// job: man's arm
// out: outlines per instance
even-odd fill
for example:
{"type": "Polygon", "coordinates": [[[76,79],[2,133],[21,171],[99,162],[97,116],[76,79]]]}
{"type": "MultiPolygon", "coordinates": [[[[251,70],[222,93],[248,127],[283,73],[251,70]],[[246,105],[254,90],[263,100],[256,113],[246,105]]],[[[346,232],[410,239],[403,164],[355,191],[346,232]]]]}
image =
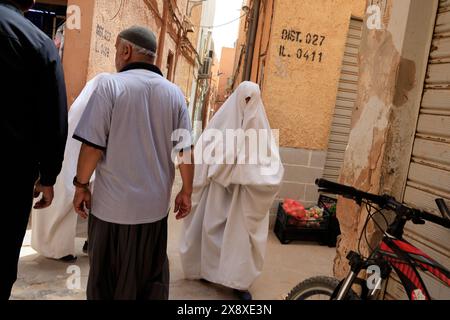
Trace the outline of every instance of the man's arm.
{"type": "Polygon", "coordinates": [[[182,188],[176,198],[175,203],[175,207],[174,212],[177,213],[176,218],[178,220],[182,219],[189,215],[191,208],[191,198],[193,190],[194,168],[194,156],[191,150],[181,151],[179,155],[179,168],[183,184],[182,188]],[[183,161],[183,159],[190,159],[190,161],[183,161]]]}
{"type": "Polygon", "coordinates": [[[73,135],[73,138],[81,142],[82,144],[79,156],[77,170],[77,186],[73,201],[74,209],[82,218],[86,218],[88,214],[85,209],[91,209],[91,193],[87,184],[107,148],[107,144],[112,112],[112,104],[111,93],[106,90],[108,78],[102,77],[98,79],[97,86],[92,93],[73,135]]]}
{"type": "Polygon", "coordinates": [[[88,186],[91,177],[96,168],[98,163],[103,155],[103,150],[93,147],[83,143],[80,151],[77,168],[77,173],[76,178],[79,184],[84,186],[76,186],[76,189],[73,202],[74,208],[77,213],[84,219],[89,215],[85,208],[91,209],[91,193],[88,186]]]}
{"type": "Polygon", "coordinates": [[[36,120],[37,124],[37,156],[39,164],[39,170],[40,178],[35,187],[34,196],[36,199],[42,192],[42,198],[34,206],[35,209],[41,209],[46,208],[51,205],[54,195],[53,186],[60,171],[61,170],[67,136],[68,122],[66,92],[63,72],[59,55],[50,40],[39,54],[40,73],[41,78],[37,83],[41,96],[37,102],[38,116],[36,120]]]}
{"type": "Polygon", "coordinates": [[[68,112],[66,91],[64,77],[61,62],[57,50],[49,39],[41,53],[41,58],[43,64],[40,83],[39,83],[41,95],[40,99],[38,103],[39,110],[37,122],[38,122],[37,142],[38,146],[38,155],[40,178],[40,184],[43,186],[53,186],[61,169],[64,156],[68,127],[68,112]]]}

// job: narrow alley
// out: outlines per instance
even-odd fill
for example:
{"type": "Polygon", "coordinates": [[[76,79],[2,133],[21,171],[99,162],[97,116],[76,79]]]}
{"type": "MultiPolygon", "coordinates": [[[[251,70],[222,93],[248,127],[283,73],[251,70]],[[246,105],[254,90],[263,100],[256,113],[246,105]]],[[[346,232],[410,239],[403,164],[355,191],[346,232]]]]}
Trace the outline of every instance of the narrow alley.
{"type": "MultiPolygon", "coordinates": [[[[82,247],[86,238],[86,221],[79,220],[76,243],[78,260],[74,263],[65,263],[60,261],[48,259],[38,255],[30,246],[31,230],[28,230],[23,244],[19,266],[18,280],[14,286],[11,299],[16,300],[86,300],[85,291],[89,269],[87,256],[82,251],[82,247]],[[67,269],[74,265],[81,269],[81,290],[68,289],[67,280],[70,275],[67,269]]],[[[287,245],[282,245],[271,230],[268,241],[266,262],[263,273],[251,289],[255,300],[282,300],[296,284],[312,276],[332,274],[332,265],[336,249],[312,243],[302,243],[298,242],[287,245]]],[[[180,262],[178,245],[182,222],[176,221],[172,213],[169,222],[169,235],[168,252],[170,263],[170,299],[181,300],[221,300],[236,299],[231,290],[223,287],[205,283],[200,281],[185,281],[180,262]]],[[[180,177],[177,175],[172,194],[172,199],[180,187],[180,177]]]]}
{"type": "Polygon", "coordinates": [[[7,201],[0,243],[6,246],[5,271],[0,277],[2,300],[210,300],[450,300],[450,25],[450,0],[0,0],[0,47],[2,123],[0,130],[8,157],[2,192],[7,201]],[[89,237],[96,240],[88,255],[82,249],[88,234],[86,221],[80,217],[91,213],[89,237]],[[188,281],[188,274],[210,280],[188,281]],[[169,258],[170,282],[167,278],[166,250],[169,258]],[[168,196],[172,209],[166,221],[168,196]]]}

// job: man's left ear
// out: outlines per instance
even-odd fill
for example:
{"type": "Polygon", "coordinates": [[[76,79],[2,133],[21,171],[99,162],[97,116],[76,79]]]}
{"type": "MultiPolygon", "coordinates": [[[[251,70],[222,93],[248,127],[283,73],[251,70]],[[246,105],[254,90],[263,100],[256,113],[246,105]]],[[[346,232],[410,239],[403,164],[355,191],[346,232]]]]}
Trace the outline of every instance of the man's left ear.
{"type": "Polygon", "coordinates": [[[131,59],[132,51],[131,46],[128,44],[126,44],[123,48],[123,53],[124,57],[128,60],[131,59]]]}

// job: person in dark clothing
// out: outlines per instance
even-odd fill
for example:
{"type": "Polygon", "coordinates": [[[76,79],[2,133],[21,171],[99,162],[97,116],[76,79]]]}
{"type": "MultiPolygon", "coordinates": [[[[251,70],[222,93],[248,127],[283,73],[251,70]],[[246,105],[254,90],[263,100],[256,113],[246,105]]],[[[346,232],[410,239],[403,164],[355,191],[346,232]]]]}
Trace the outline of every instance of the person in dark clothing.
{"type": "Polygon", "coordinates": [[[3,270],[0,274],[0,300],[7,300],[17,276],[17,266],[22,242],[25,234],[33,199],[42,194],[41,199],[35,204],[35,208],[44,208],[49,206],[53,199],[53,186],[61,167],[67,135],[67,101],[62,68],[58,52],[51,39],[42,32],[22,15],[33,6],[34,0],[0,0],[0,104],[2,112],[0,131],[4,146],[3,161],[5,168],[2,178],[1,190],[4,201],[4,213],[2,217],[3,230],[0,234],[0,242],[6,250],[3,254],[3,270]]]}

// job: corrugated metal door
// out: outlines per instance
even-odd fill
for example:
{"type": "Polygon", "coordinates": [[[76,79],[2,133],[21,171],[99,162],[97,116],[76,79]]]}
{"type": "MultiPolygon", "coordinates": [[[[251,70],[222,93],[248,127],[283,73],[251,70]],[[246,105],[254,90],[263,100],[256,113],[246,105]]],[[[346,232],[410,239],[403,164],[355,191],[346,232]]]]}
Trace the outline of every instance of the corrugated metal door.
{"type": "MultiPolygon", "coordinates": [[[[435,28],[425,84],[423,98],[417,126],[415,140],[411,157],[409,172],[404,198],[405,203],[424,209],[435,214],[439,214],[434,201],[436,197],[447,199],[447,204],[450,205],[450,0],[441,0],[435,28]]],[[[434,258],[443,265],[450,269],[450,231],[427,222],[427,224],[416,226],[408,224],[408,228],[405,234],[405,238],[434,258]]],[[[431,277],[427,276],[423,278],[430,288],[430,293],[434,299],[450,299],[450,290],[431,277]]],[[[394,277],[394,281],[390,281],[387,291],[387,298],[399,299],[406,296],[399,285],[398,278],[394,277]]]]}
{"type": "Polygon", "coordinates": [[[346,148],[348,144],[351,127],[351,122],[352,114],[357,97],[358,81],[359,75],[358,56],[362,33],[363,21],[352,18],[347,39],[344,57],[339,83],[338,92],[331,130],[323,178],[333,181],[337,181],[342,167],[346,148]]]}

